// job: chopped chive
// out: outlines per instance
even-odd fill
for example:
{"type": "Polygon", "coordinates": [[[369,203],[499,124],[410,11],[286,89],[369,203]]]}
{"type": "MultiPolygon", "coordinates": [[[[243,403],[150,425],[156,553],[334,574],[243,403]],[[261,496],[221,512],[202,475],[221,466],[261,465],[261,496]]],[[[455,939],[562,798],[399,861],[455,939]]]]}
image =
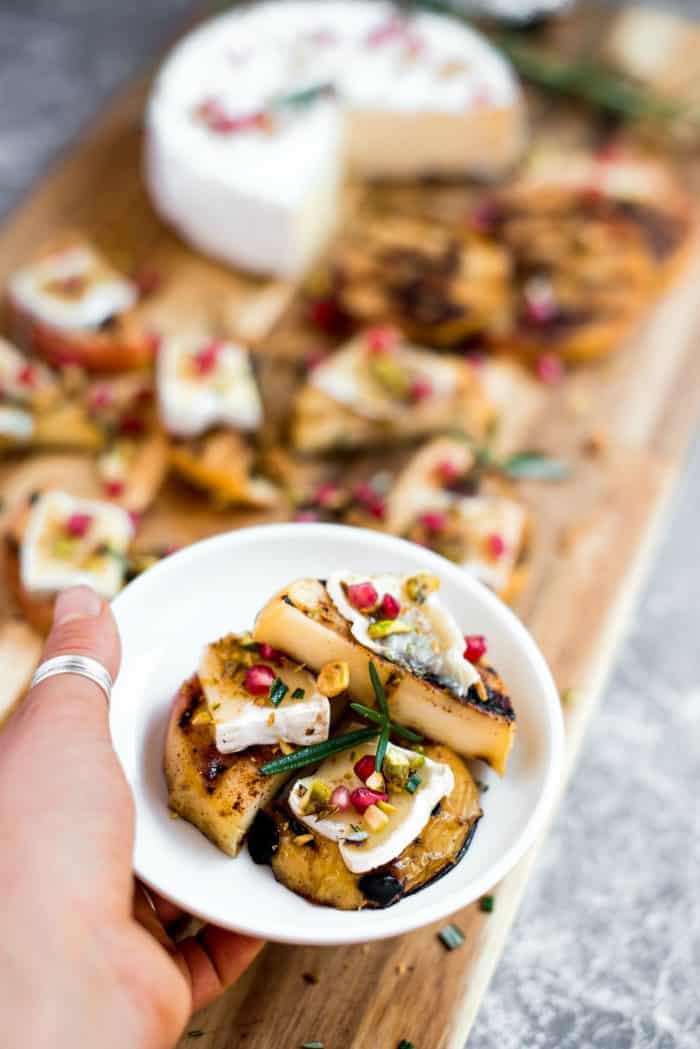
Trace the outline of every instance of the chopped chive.
{"type": "Polygon", "coordinates": [[[305,694],[305,690],[301,687],[297,687],[292,694],[292,699],[300,699],[304,698],[305,694]]]}
{"type": "Polygon", "coordinates": [[[490,894],[481,897],[479,901],[480,910],[484,913],[491,913],[494,909],[494,896],[490,894]]]}
{"type": "Polygon", "coordinates": [[[378,707],[386,720],[389,716],[386,695],[384,686],[380,678],[374,663],[370,660],[369,665],[369,673],[375,694],[378,707]]]}
{"type": "Polygon", "coordinates": [[[324,1043],[320,1041],[308,1041],[301,1044],[301,1049],[324,1049],[324,1043]]]}
{"type": "Polygon", "coordinates": [[[375,738],[378,733],[376,728],[367,728],[350,732],[323,742],[299,749],[293,753],[273,760],[260,767],[260,774],[269,775],[294,770],[311,764],[315,764],[332,755],[350,749],[355,746],[375,738]]]}
{"type": "Polygon", "coordinates": [[[273,705],[277,707],[285,697],[289,690],[289,688],[278,675],[270,685],[269,698],[273,705]]]}
{"type": "Polygon", "coordinates": [[[422,781],[422,779],[417,773],[413,773],[409,778],[407,782],[405,787],[406,791],[413,795],[416,792],[422,781]]]}
{"type": "Polygon", "coordinates": [[[382,729],[381,734],[379,739],[375,756],[375,771],[381,772],[388,745],[391,728],[391,724],[387,722],[382,729]]]}
{"type": "Polygon", "coordinates": [[[397,1049],[414,1049],[413,1043],[405,1039],[401,1039],[401,1040],[398,1044],[397,1049]]]}
{"type": "Polygon", "coordinates": [[[464,934],[460,928],[454,924],[450,924],[441,929],[438,934],[439,938],[447,950],[451,951],[463,945],[465,938],[464,934]]]}

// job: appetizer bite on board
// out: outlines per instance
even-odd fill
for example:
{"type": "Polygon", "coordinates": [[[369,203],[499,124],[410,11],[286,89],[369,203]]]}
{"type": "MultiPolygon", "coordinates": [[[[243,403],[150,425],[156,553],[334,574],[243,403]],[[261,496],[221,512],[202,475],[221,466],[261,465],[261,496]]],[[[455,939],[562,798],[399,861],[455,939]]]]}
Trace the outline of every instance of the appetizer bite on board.
{"type": "Polygon", "coordinates": [[[320,253],[336,223],[345,168],[364,177],[416,178],[424,175],[497,176],[515,164],[525,142],[524,109],[518,83],[506,60],[477,32],[431,12],[409,16],[392,4],[342,0],[320,4],[294,0],[283,7],[270,3],[253,5],[210,21],[185,38],[162,68],[153,90],[147,113],[146,161],[147,179],[154,206],[197,249],[253,271],[296,276],[320,253]]]}
{"type": "Polygon", "coordinates": [[[619,346],[683,263],[691,242],[692,219],[689,203],[665,165],[622,153],[607,155],[543,153],[519,181],[479,207],[475,217],[478,226],[510,252],[513,269],[513,315],[509,331],[499,339],[503,347],[531,356],[552,351],[573,362],[602,358],[619,346]]]}
{"type": "Polygon", "coordinates": [[[70,586],[86,584],[106,599],[113,598],[123,585],[128,565],[127,552],[135,531],[130,515],[123,509],[110,503],[75,497],[59,489],[37,494],[17,511],[5,535],[5,575],[14,597],[27,620],[42,633],[50,628],[53,601],[57,592],[70,586]]]}
{"type": "MultiPolygon", "coordinates": [[[[528,512],[503,481],[483,476],[474,451],[464,442],[449,438],[437,438],[416,453],[396,479],[387,495],[384,527],[390,532],[432,549],[464,568],[494,590],[505,600],[515,600],[526,579],[532,524],[528,512]]],[[[354,523],[364,523],[354,515],[354,523]]]]}
{"type": "Polygon", "coordinates": [[[495,413],[482,391],[477,370],[465,360],[447,357],[405,344],[394,327],[382,326],[365,331],[313,369],[295,399],[291,429],[292,444],[300,452],[315,453],[400,443],[445,430],[451,426],[465,429],[479,439],[494,421],[495,413]]]}
{"type": "Polygon", "coordinates": [[[176,472],[193,484],[208,491],[219,501],[266,508],[276,505],[279,495],[275,486],[263,478],[252,476],[256,453],[246,435],[254,434],[263,423],[263,407],[249,351],[228,339],[199,334],[165,338],[158,356],[157,371],[157,395],[161,422],[173,439],[170,451],[170,462],[176,472]]]}
{"type": "Polygon", "coordinates": [[[429,346],[451,346],[501,329],[508,322],[510,297],[510,259],[502,246],[468,230],[454,230],[414,217],[380,215],[355,223],[333,244],[328,265],[329,296],[343,313],[361,324],[392,323],[397,325],[407,337],[429,346]]]}
{"type": "Polygon", "coordinates": [[[339,571],[326,583],[300,579],[267,604],[257,618],[253,634],[230,634],[205,647],[197,673],[180,688],[171,710],[163,758],[171,810],[191,822],[228,855],[236,856],[246,835],[253,861],[270,865],[278,881],[313,902],[346,910],[389,906],[447,872],[464,855],[482,813],[477,786],[463,758],[483,758],[503,775],[515,728],[513,706],[497,673],[485,662],[486,644],[482,637],[462,637],[453,617],[437,598],[438,578],[428,575],[362,577],[339,571]],[[297,612],[305,601],[298,621],[284,620],[280,605],[297,612]],[[283,637],[283,647],[265,639],[283,637]]]}
{"type": "Polygon", "coordinates": [[[140,292],[135,284],[117,271],[86,237],[76,233],[65,235],[44,247],[35,258],[11,275],[7,289],[8,321],[17,341],[57,365],[77,364],[89,371],[116,372],[143,366],[151,360],[154,347],[153,336],[143,326],[136,309],[140,292]]]}

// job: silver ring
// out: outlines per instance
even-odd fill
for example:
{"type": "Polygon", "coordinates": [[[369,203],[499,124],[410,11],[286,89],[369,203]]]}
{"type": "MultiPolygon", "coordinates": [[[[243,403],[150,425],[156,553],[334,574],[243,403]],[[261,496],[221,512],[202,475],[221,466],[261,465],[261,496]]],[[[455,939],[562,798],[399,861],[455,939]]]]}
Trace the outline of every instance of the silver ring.
{"type": "Polygon", "coordinates": [[[70,673],[85,677],[100,687],[104,692],[108,702],[110,701],[113,682],[110,673],[100,662],[92,658],[76,654],[67,654],[54,657],[41,663],[34,673],[31,683],[32,688],[48,678],[57,675],[70,673]]]}

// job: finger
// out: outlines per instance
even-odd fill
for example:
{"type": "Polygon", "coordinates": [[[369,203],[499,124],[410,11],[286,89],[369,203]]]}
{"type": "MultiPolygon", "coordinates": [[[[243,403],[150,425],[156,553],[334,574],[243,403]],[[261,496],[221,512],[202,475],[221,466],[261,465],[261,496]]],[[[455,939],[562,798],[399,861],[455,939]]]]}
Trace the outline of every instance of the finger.
{"type": "Polygon", "coordinates": [[[263,940],[234,933],[208,924],[196,937],[191,937],[178,942],[176,960],[190,982],[194,1012],[210,1004],[232,985],[251,964],[264,945],[263,940]]]}
{"type": "Polygon", "coordinates": [[[149,895],[159,919],[165,928],[167,928],[181,921],[187,915],[184,911],[152,890],[149,890],[149,895]]]}
{"type": "MultiPolygon", "coordinates": [[[[118,671],[120,659],[120,643],[117,628],[109,605],[88,587],[82,586],[62,591],[56,600],[52,627],[42,652],[41,662],[60,655],[75,654],[92,657],[105,666],[114,680],[118,671]]],[[[26,716],[35,718],[49,714],[54,721],[66,718],[70,724],[80,718],[84,727],[97,728],[101,736],[107,736],[107,708],[103,691],[92,681],[77,674],[61,674],[45,679],[31,690],[23,707],[26,716]]]]}

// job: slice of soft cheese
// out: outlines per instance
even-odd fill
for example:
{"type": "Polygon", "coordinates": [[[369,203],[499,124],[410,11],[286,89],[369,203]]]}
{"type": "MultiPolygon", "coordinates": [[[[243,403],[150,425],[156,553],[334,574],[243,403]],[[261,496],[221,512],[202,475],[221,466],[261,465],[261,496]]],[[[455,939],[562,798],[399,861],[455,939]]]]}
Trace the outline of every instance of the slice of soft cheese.
{"type": "Polygon", "coordinates": [[[34,423],[32,415],[28,412],[20,408],[7,405],[0,405],[0,439],[5,438],[13,442],[23,443],[31,440],[34,433],[34,423]]]}
{"type": "Polygon", "coordinates": [[[337,220],[339,186],[348,165],[362,176],[414,177],[425,174],[497,175],[516,161],[524,142],[523,103],[511,66],[485,39],[471,29],[432,13],[407,17],[391,4],[356,0],[294,0],[283,5],[265,2],[220,16],[191,33],[173,52],[156,80],[147,113],[146,166],[148,184],[156,209],[199,249],[252,270],[293,276],[302,271],[322,248],[337,220]]]}
{"type": "Polygon", "coordinates": [[[466,695],[472,685],[482,681],[474,665],[464,658],[464,637],[451,614],[443,605],[436,593],[432,593],[421,603],[407,602],[405,587],[406,578],[394,575],[355,575],[347,571],[338,571],[331,574],[327,582],[327,590],[336,608],[348,622],[353,636],[364,647],[421,675],[428,674],[458,696],[466,695]],[[368,582],[374,585],[380,600],[388,593],[401,605],[401,611],[395,622],[411,629],[379,638],[370,636],[371,618],[365,613],[354,608],[347,598],[347,587],[368,582]]]}
{"type": "Polygon", "coordinates": [[[486,495],[463,498],[458,501],[457,507],[464,524],[468,555],[462,564],[464,568],[497,592],[505,589],[515,568],[522,546],[527,517],[524,507],[515,501],[504,497],[493,495],[486,495]],[[503,541],[503,551],[496,557],[488,553],[489,538],[497,534],[503,541]]]}
{"type": "MultiPolygon", "coordinates": [[[[364,754],[374,754],[375,744],[370,743],[332,757],[323,762],[313,775],[297,780],[289,794],[289,804],[294,815],[312,831],[337,843],[344,863],[352,873],[361,874],[386,864],[394,859],[418,837],[430,818],[432,811],[439,801],[453,790],[454,777],[450,766],[425,758],[419,770],[420,783],[413,795],[404,789],[390,792],[390,804],[397,810],[389,814],[388,824],[380,831],[372,834],[364,824],[363,817],[352,808],[348,811],[317,815],[304,813],[303,798],[314,780],[321,780],[332,788],[343,785],[351,791],[366,786],[354,773],[353,764],[364,754]],[[368,832],[366,838],[361,841],[362,831],[368,832]]],[[[411,760],[417,757],[416,753],[389,743],[386,753],[402,755],[411,760]]]]}
{"type": "Polygon", "coordinates": [[[125,554],[133,535],[132,521],[126,511],[110,503],[74,497],[63,491],[49,491],[38,498],[31,511],[21,547],[21,581],[26,591],[55,592],[68,587],[81,584],[88,585],[105,598],[113,598],[124,583],[125,554]]]}
{"type": "Polygon", "coordinates": [[[56,382],[47,368],[34,359],[30,360],[10,342],[0,336],[0,398],[6,398],[24,405],[48,399],[56,389],[56,382]]]}
{"type": "Polygon", "coordinates": [[[375,355],[368,351],[364,337],[360,336],[343,349],[335,353],[311,371],[309,378],[310,384],[357,414],[373,420],[394,420],[406,415],[407,404],[387,380],[381,381],[381,364],[388,365],[397,381],[405,380],[406,384],[423,381],[429,384],[433,401],[445,400],[455,395],[459,382],[459,374],[454,362],[442,359],[429,351],[403,346],[375,355]]]}
{"type": "Polygon", "coordinates": [[[166,429],[175,436],[195,437],[218,424],[245,432],[256,430],[262,421],[262,405],[247,349],[227,340],[209,340],[174,336],[166,339],[158,355],[157,370],[157,386],[160,417],[166,429]]]}
{"type": "Polygon", "coordinates": [[[268,666],[287,687],[286,695],[276,707],[267,696],[253,696],[245,687],[244,681],[247,668],[230,657],[230,648],[238,649],[238,640],[231,634],[206,647],[202,656],[198,673],[215,729],[216,748],[222,753],[236,753],[256,745],[275,744],[281,741],[303,745],[323,742],[328,738],[330,723],[330,704],[328,699],[318,691],[314,677],[287,659],[278,664],[255,657],[256,664],[268,666]]]}
{"type": "Polygon", "coordinates": [[[10,278],[7,291],[17,306],[40,321],[63,330],[76,331],[98,328],[104,321],[133,307],[139,297],[135,285],[113,270],[87,245],[79,245],[55,252],[37,262],[17,270],[10,278]]]}
{"type": "MultiPolygon", "coordinates": [[[[432,659],[437,658],[428,639],[415,639],[414,651],[408,652],[409,637],[398,635],[393,653],[382,655],[360,643],[352,632],[352,621],[338,610],[326,586],[320,580],[302,579],[290,584],[271,599],[258,615],[254,630],[255,638],[282,650],[317,671],[328,661],[344,660],[350,668],[350,690],[356,700],[374,706],[376,699],[369,673],[369,661],[373,661],[385,686],[389,711],[395,723],[414,728],[428,738],[443,743],[463,756],[483,758],[499,773],[503,774],[515,734],[515,715],[504,685],[495,672],[482,665],[478,672],[485,689],[477,681],[472,689],[464,684],[478,670],[470,664],[455,672],[456,692],[426,671],[432,659]],[[409,659],[416,666],[425,666],[423,673],[409,669],[409,659]],[[399,660],[402,653],[407,662],[399,660]]],[[[456,637],[448,625],[444,634],[448,650],[456,646],[456,637]]],[[[447,665],[452,669],[453,652],[447,665]]]]}

